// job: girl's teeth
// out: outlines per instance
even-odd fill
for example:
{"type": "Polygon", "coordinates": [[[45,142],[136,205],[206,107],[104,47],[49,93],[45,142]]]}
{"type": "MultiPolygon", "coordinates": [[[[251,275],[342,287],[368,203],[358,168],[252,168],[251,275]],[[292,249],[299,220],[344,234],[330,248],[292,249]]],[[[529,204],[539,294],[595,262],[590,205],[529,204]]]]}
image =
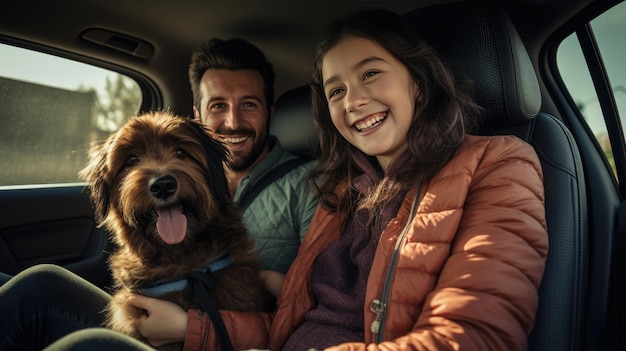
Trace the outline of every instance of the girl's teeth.
{"type": "Polygon", "coordinates": [[[362,131],[375,125],[377,125],[383,120],[386,118],[386,115],[378,115],[375,117],[359,123],[355,124],[355,128],[359,131],[362,131]]]}

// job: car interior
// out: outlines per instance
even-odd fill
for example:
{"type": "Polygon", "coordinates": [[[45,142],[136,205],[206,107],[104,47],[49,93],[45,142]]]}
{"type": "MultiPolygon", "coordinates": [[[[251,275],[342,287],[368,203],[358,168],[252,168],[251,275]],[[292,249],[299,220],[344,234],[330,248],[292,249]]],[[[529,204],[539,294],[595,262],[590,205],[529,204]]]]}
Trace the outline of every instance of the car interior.
{"type": "MultiPolygon", "coordinates": [[[[586,56],[593,77],[598,103],[602,105],[615,164],[613,172],[598,140],[594,137],[559,75],[555,57],[559,42],[573,32],[583,44],[592,45],[594,40],[585,37],[592,19],[622,1],[562,0],[476,1],[339,1],[337,12],[346,12],[363,7],[386,7],[403,14],[441,54],[457,75],[469,77],[474,83],[476,99],[487,113],[476,134],[487,135],[515,135],[533,146],[540,159],[544,175],[546,215],[550,247],[544,275],[539,292],[540,297],[535,326],[529,338],[529,350],[618,350],[623,348],[624,308],[619,298],[623,293],[626,222],[626,160],[623,134],[616,101],[625,98],[611,90],[612,85],[626,83],[618,80],[610,84],[605,72],[596,63],[602,58],[586,56]]],[[[110,279],[106,266],[107,253],[112,247],[103,230],[94,227],[93,214],[80,184],[69,187],[26,185],[0,186],[0,271],[15,274],[27,267],[42,262],[55,262],[66,266],[101,286],[107,286],[110,279]]],[[[286,66],[278,72],[277,93],[271,130],[285,148],[299,155],[310,157],[317,140],[313,123],[308,78],[301,73],[291,75],[291,70],[308,72],[314,38],[319,29],[337,15],[321,15],[323,8],[332,9],[333,1],[303,3],[297,12],[286,2],[277,1],[286,14],[263,15],[252,21],[254,11],[267,12],[254,5],[240,7],[245,16],[230,18],[231,23],[210,34],[216,36],[242,36],[265,45],[276,67],[286,66]],[[308,31],[300,27],[287,28],[286,18],[301,11],[320,14],[320,23],[308,31]],[[285,36],[284,45],[272,51],[272,44],[255,31],[263,27],[263,35],[285,36]],[[291,46],[302,55],[288,59],[289,53],[280,51],[291,46]],[[309,38],[299,42],[298,36],[309,38]]],[[[38,43],[40,27],[21,26],[5,12],[0,17],[0,42],[40,49],[44,44],[71,56],[98,57],[102,45],[115,47],[107,57],[108,65],[129,73],[143,72],[142,92],[151,92],[150,86],[176,86],[143,102],[142,109],[171,108],[188,115],[191,103],[186,74],[190,47],[207,39],[207,33],[189,33],[184,49],[173,46],[166,48],[150,41],[136,40],[134,35],[118,32],[116,39],[106,44],[114,30],[99,32],[94,29],[105,26],[89,14],[78,27],[89,28],[79,34],[85,41],[81,54],[63,41],[38,43]],[[155,67],[143,57],[158,57],[160,50],[180,50],[179,54],[167,56],[167,65],[181,65],[182,72],[148,73],[163,68],[164,62],[155,67]],[[119,48],[125,45],[131,45],[134,58],[130,59],[119,48]]],[[[140,7],[145,11],[145,21],[126,26],[116,23],[120,28],[141,33],[135,26],[147,25],[154,11],[148,6],[133,3],[121,13],[130,13],[140,7]]],[[[119,10],[121,1],[113,1],[115,9],[93,3],[81,10],[101,11],[106,15],[119,10]]],[[[186,15],[193,13],[194,2],[171,5],[174,13],[177,7],[186,15]]],[[[215,4],[206,21],[231,7],[215,4]]],[[[25,5],[9,5],[11,10],[23,14],[25,5]]],[[[40,2],[42,12],[52,5],[40,2]]],[[[201,13],[190,19],[200,21],[201,13]]],[[[126,19],[117,13],[118,22],[126,19]]],[[[302,20],[302,25],[314,22],[302,20]]]]}

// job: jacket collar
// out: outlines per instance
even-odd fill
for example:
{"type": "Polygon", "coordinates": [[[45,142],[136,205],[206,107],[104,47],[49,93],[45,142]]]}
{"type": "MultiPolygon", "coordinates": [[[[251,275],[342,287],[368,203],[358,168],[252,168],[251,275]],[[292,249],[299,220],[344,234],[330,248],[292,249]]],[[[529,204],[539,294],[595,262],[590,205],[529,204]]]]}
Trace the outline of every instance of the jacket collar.
{"type": "Polygon", "coordinates": [[[398,174],[403,165],[412,157],[408,150],[404,152],[392,162],[386,174],[383,173],[383,171],[375,157],[366,155],[361,150],[356,150],[352,152],[352,158],[357,167],[363,171],[363,174],[356,176],[352,182],[353,186],[361,193],[367,192],[368,188],[378,183],[384,176],[394,177],[398,174]]]}

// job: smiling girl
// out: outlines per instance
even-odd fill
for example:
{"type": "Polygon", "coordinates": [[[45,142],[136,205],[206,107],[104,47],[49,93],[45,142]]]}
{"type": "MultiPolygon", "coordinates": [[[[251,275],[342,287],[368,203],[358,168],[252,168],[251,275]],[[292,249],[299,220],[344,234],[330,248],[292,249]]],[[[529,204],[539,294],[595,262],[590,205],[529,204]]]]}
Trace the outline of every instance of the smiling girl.
{"type": "Polygon", "coordinates": [[[315,122],[319,130],[320,156],[311,178],[322,200],[298,256],[286,278],[270,335],[272,350],[297,351],[311,348],[335,350],[524,350],[533,324],[548,245],[544,212],[542,174],[537,157],[532,147],[514,136],[484,137],[468,135],[480,116],[480,109],[467,94],[467,85],[457,81],[434,49],[418,37],[402,17],[389,12],[373,10],[336,21],[325,31],[316,50],[312,87],[315,122]]]}

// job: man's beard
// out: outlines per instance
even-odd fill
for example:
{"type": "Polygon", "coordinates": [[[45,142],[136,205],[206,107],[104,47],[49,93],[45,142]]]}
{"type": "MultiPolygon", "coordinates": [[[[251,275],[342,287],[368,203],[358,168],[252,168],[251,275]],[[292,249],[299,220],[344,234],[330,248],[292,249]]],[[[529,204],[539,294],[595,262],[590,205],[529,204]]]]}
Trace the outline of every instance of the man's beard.
{"type": "Polygon", "coordinates": [[[233,154],[228,162],[228,167],[233,171],[238,172],[246,170],[252,165],[254,164],[260,155],[262,153],[267,142],[267,133],[263,133],[254,143],[250,152],[244,155],[233,154]]]}

